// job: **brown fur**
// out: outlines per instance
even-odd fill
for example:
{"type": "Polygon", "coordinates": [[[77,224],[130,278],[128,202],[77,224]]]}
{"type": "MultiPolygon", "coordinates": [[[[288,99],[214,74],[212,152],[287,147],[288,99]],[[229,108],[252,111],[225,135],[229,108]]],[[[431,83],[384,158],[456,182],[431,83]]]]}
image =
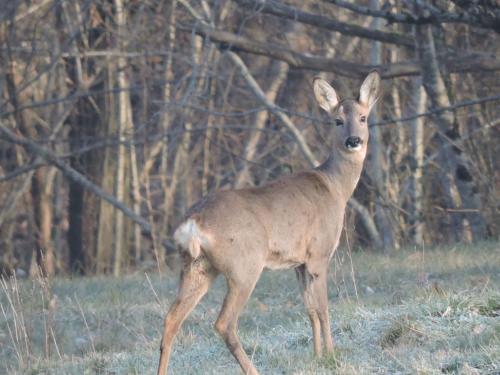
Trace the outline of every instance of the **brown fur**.
{"type": "Polygon", "coordinates": [[[190,256],[183,271],[178,297],[166,315],[158,375],[166,372],[173,339],[183,321],[205,293],[218,274],[223,274],[228,284],[228,291],[215,327],[246,374],[259,374],[244,351],[236,332],[238,318],[264,268],[272,269],[295,268],[303,297],[312,326],[315,352],[318,356],[322,353],[321,336],[326,351],[332,351],[333,345],[328,314],[327,283],[328,264],[338,244],[342,229],[345,207],[360,177],[368,141],[368,124],[360,122],[362,116],[367,116],[376,99],[379,83],[378,73],[371,73],[365,80],[360,91],[360,101],[350,99],[339,103],[336,93],[325,81],[317,80],[314,85],[316,97],[320,106],[345,123],[336,128],[333,147],[330,157],[318,168],[287,176],[261,187],[216,192],[204,198],[190,209],[186,220],[175,233],[176,241],[187,250],[190,256]],[[346,145],[346,139],[353,136],[359,137],[362,143],[356,151],[349,150],[346,145]]]}

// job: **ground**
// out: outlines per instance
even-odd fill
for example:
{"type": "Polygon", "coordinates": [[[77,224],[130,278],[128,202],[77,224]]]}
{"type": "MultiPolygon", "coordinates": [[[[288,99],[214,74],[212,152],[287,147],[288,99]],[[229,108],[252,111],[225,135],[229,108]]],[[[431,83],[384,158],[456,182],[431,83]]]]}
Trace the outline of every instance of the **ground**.
{"type": "MultiPolygon", "coordinates": [[[[264,272],[241,318],[239,331],[242,342],[261,374],[500,374],[500,245],[497,241],[469,246],[409,249],[382,255],[365,251],[349,251],[341,249],[332,260],[329,296],[333,335],[337,345],[335,353],[319,360],[313,357],[310,325],[298,292],[294,271],[264,272]]],[[[177,278],[172,274],[160,276],[151,271],[120,278],[57,278],[48,284],[42,280],[28,281],[3,280],[0,290],[0,373],[15,374],[155,374],[164,313],[176,294],[177,278]]],[[[169,374],[238,374],[240,369],[213,328],[225,291],[225,281],[220,278],[185,323],[173,347],[169,374]]]]}

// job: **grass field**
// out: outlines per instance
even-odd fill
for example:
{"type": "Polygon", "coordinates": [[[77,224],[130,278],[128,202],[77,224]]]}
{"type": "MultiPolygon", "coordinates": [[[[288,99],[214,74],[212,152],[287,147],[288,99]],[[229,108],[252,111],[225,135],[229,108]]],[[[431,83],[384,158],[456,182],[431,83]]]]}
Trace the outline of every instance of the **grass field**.
{"type": "MultiPolygon", "coordinates": [[[[500,374],[500,247],[498,242],[488,242],[469,247],[460,246],[432,249],[412,249],[385,255],[354,251],[351,258],[346,251],[339,251],[332,262],[329,288],[332,328],[337,347],[334,355],[317,360],[312,354],[310,325],[298,292],[294,271],[266,272],[259,282],[240,320],[239,334],[245,347],[261,374],[500,374]]],[[[164,313],[176,294],[177,280],[175,275],[159,277],[155,274],[138,273],[121,279],[107,278],[57,278],[49,285],[42,281],[4,281],[0,290],[0,374],[155,374],[164,313]]],[[[174,345],[170,366],[170,374],[238,374],[240,369],[213,328],[225,291],[225,281],[220,278],[185,323],[174,345]]]]}

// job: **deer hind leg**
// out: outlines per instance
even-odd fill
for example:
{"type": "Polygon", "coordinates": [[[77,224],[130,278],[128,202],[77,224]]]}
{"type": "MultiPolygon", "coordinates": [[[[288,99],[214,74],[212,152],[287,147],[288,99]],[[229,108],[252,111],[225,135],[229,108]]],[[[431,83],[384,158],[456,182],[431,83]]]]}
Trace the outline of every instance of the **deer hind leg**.
{"type": "Polygon", "coordinates": [[[260,275],[261,269],[254,278],[245,282],[238,282],[228,279],[228,291],[218,318],[215,324],[215,329],[222,337],[231,353],[236,359],[240,365],[244,373],[248,375],[258,375],[258,372],[253,365],[243,348],[237,334],[238,320],[239,316],[250,296],[260,275]]]}
{"type": "Polygon", "coordinates": [[[209,264],[206,258],[201,257],[186,264],[181,275],[181,281],[177,298],[171,306],[165,318],[163,335],[161,343],[160,356],[158,371],[158,375],[162,375],[166,374],[173,341],[184,320],[207,292],[211,284],[217,275],[217,271],[209,264]]]}
{"type": "Polygon", "coordinates": [[[328,275],[326,270],[319,274],[317,278],[313,284],[313,292],[317,307],[318,316],[320,321],[322,334],[323,338],[323,342],[325,346],[326,352],[332,352],[334,348],[334,343],[332,338],[328,308],[328,304],[327,283],[328,275]]]}
{"type": "Polygon", "coordinates": [[[322,351],[321,341],[320,322],[315,303],[310,291],[311,275],[307,271],[305,265],[296,268],[296,273],[306,309],[311,322],[313,337],[314,352],[316,356],[320,356],[322,351]]]}
{"type": "Polygon", "coordinates": [[[326,351],[331,352],[334,346],[330,330],[330,324],[328,310],[327,283],[327,271],[325,267],[316,273],[311,273],[304,264],[296,269],[297,276],[302,290],[303,297],[311,322],[313,334],[314,350],[316,355],[320,356],[322,352],[321,337],[322,336],[326,351]]]}

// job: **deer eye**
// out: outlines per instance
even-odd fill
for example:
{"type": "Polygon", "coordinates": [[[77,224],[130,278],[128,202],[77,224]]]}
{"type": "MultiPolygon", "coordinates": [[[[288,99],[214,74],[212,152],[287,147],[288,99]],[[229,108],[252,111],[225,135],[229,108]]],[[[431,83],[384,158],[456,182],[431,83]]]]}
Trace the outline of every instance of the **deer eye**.
{"type": "Polygon", "coordinates": [[[366,116],[362,116],[361,115],[360,120],[362,123],[366,123],[366,116]]]}
{"type": "Polygon", "coordinates": [[[344,124],[343,120],[339,119],[336,119],[335,122],[336,126],[340,126],[344,125],[344,124]]]}

